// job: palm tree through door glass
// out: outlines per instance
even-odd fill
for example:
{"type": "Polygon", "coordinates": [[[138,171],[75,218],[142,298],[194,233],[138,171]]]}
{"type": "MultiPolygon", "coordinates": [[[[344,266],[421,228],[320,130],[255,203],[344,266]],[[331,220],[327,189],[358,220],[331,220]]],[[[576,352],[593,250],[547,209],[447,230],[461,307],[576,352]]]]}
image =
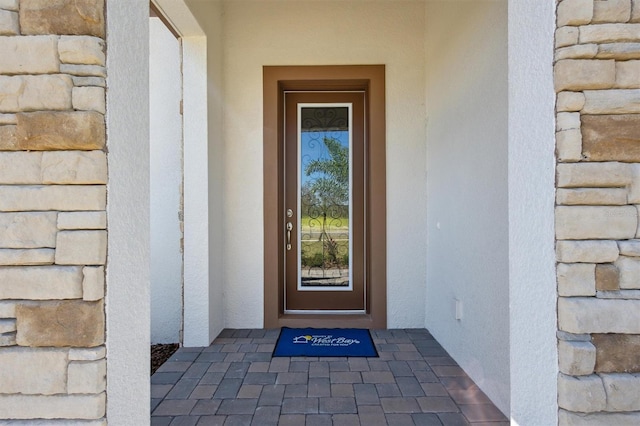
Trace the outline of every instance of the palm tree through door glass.
{"type": "Polygon", "coordinates": [[[298,105],[298,141],[299,145],[298,182],[298,223],[300,224],[298,238],[299,290],[348,290],[352,288],[350,254],[352,250],[350,224],[352,219],[351,198],[351,175],[350,171],[352,136],[351,132],[352,112],[351,104],[302,104],[298,105]]]}

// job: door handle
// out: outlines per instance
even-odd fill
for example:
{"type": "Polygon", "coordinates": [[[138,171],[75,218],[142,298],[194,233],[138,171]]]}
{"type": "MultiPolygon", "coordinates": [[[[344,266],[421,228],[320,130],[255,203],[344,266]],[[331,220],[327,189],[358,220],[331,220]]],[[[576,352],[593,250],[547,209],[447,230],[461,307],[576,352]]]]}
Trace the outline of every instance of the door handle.
{"type": "Polygon", "coordinates": [[[293,228],[293,224],[291,222],[287,222],[286,226],[287,234],[287,244],[286,248],[287,250],[291,250],[291,232],[293,228]]]}

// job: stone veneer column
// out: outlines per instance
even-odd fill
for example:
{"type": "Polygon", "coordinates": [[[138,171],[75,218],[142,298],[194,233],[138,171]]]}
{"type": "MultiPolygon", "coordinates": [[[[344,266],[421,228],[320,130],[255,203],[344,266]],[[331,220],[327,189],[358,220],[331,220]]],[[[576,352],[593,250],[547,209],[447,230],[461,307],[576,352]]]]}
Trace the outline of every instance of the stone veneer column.
{"type": "Polygon", "coordinates": [[[105,148],[105,39],[104,0],[0,0],[0,418],[5,419],[47,419],[46,424],[62,424],[105,425],[106,375],[104,289],[107,234],[106,201],[107,163],[105,148]]]}
{"type": "Polygon", "coordinates": [[[640,0],[562,0],[558,2],[554,77],[557,96],[556,151],[557,157],[556,238],[558,306],[558,338],[559,372],[558,383],[559,423],[563,425],[603,424],[640,425],[640,277],[640,230],[639,226],[640,194],[640,0]]]}

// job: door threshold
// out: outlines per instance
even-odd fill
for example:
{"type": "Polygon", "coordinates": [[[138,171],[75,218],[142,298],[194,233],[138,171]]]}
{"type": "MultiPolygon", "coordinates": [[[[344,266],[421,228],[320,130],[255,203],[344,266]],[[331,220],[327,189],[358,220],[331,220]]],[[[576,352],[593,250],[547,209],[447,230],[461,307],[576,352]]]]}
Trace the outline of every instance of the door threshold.
{"type": "Polygon", "coordinates": [[[284,315],[363,315],[367,312],[363,310],[286,310],[284,315]]]}
{"type": "Polygon", "coordinates": [[[293,314],[287,313],[282,315],[278,319],[278,327],[304,328],[308,327],[319,328],[363,328],[370,329],[375,328],[373,320],[370,314],[363,313],[345,314],[344,313],[331,315],[325,314],[293,314]]]}

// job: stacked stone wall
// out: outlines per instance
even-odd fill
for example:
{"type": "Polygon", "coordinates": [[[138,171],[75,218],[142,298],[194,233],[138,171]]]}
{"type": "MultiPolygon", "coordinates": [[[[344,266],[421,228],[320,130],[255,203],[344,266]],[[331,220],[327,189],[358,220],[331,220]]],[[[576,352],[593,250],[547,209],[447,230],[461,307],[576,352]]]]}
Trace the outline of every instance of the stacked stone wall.
{"type": "Polygon", "coordinates": [[[107,162],[105,144],[105,18],[103,0],[0,0],[0,419],[44,419],[41,424],[60,424],[105,425],[106,363],[104,294],[107,233],[106,200],[107,162]]]}
{"type": "Polygon", "coordinates": [[[559,420],[560,425],[640,425],[640,277],[640,0],[560,0],[557,6],[557,21],[554,78],[557,95],[556,148],[556,239],[558,306],[558,344],[559,366],[558,388],[559,420]]]}

